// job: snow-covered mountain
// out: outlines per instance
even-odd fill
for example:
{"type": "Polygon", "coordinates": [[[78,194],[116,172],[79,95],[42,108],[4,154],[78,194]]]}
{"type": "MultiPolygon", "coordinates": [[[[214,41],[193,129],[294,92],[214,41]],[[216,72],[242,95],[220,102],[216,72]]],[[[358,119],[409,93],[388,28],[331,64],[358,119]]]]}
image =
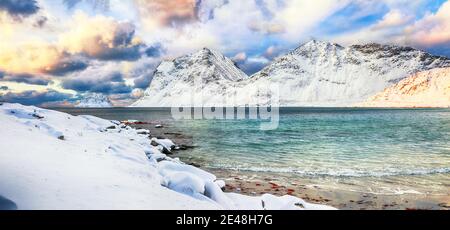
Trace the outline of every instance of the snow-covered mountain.
{"type": "Polygon", "coordinates": [[[82,95],[82,99],[76,104],[76,107],[89,108],[89,107],[96,108],[108,107],[112,107],[112,104],[108,97],[102,94],[96,93],[90,93],[82,95]]]}
{"type": "Polygon", "coordinates": [[[163,61],[157,68],[154,73],[152,81],[149,87],[145,92],[144,97],[137,101],[131,106],[142,107],[151,107],[179,105],[199,105],[199,103],[208,104],[212,102],[220,102],[225,94],[225,90],[232,85],[242,81],[247,78],[246,74],[236,67],[233,61],[216,51],[205,48],[198,52],[180,57],[173,60],[163,61]]]}
{"type": "Polygon", "coordinates": [[[312,40],[290,52],[277,58],[270,64],[249,78],[234,65],[232,61],[215,51],[204,49],[196,53],[178,58],[172,61],[162,62],[155,72],[154,78],[144,97],[132,106],[156,106],[189,105],[192,98],[203,98],[203,105],[213,104],[218,105],[259,105],[271,103],[270,99],[273,95],[273,86],[279,92],[279,106],[349,106],[365,101],[370,97],[414,73],[435,68],[450,67],[450,60],[444,57],[434,56],[425,52],[408,47],[402,47],[390,45],[370,44],[345,47],[336,44],[312,40]],[[193,84],[195,75],[201,77],[203,84],[193,84]],[[229,102],[230,95],[234,95],[235,101],[229,102]]]}
{"type": "Polygon", "coordinates": [[[291,52],[278,58],[272,63],[253,76],[250,81],[268,84],[278,84],[280,88],[280,104],[296,106],[347,106],[355,102],[360,102],[396,83],[402,79],[416,72],[441,67],[450,66],[450,59],[434,56],[422,51],[411,48],[376,44],[356,45],[345,47],[335,44],[312,40],[302,45],[291,52]]]}
{"type": "Polygon", "coordinates": [[[401,81],[370,98],[367,102],[361,104],[361,106],[376,107],[450,107],[450,68],[440,68],[417,73],[401,81]]]}

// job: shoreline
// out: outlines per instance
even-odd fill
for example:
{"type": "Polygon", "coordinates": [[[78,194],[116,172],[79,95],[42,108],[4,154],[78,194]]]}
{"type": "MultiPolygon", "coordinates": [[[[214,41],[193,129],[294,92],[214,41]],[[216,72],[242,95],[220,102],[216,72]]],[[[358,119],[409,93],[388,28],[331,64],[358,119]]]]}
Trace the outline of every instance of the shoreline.
{"type": "Polygon", "coordinates": [[[226,182],[224,192],[231,192],[251,196],[258,196],[266,193],[278,196],[291,195],[302,199],[308,202],[332,206],[339,209],[360,210],[370,209],[393,210],[450,210],[450,194],[442,195],[414,194],[415,193],[397,194],[378,194],[369,192],[353,191],[335,188],[329,188],[321,186],[318,182],[319,178],[311,178],[297,177],[293,180],[288,182],[277,178],[284,176],[276,173],[263,173],[240,171],[224,169],[216,169],[205,167],[189,159],[183,159],[183,151],[196,147],[191,135],[178,132],[168,125],[161,122],[149,122],[145,124],[131,124],[132,127],[139,129],[148,129],[152,135],[173,140],[176,144],[189,147],[181,150],[173,151],[171,157],[179,157],[184,162],[207,171],[217,176],[218,179],[226,182]]]}
{"type": "Polygon", "coordinates": [[[344,210],[370,210],[374,209],[379,210],[450,210],[450,195],[438,195],[416,194],[411,193],[398,195],[399,194],[377,194],[369,192],[351,191],[335,188],[327,188],[316,183],[319,179],[297,177],[295,181],[287,182],[277,179],[280,175],[268,173],[258,175],[253,172],[247,172],[204,168],[214,174],[220,179],[226,182],[226,187],[225,192],[233,192],[251,196],[256,196],[266,192],[277,196],[290,195],[306,200],[304,201],[327,205],[344,210]]]}
{"type": "MultiPolygon", "coordinates": [[[[277,197],[267,193],[257,197],[246,196],[241,194],[223,192],[225,182],[206,170],[187,164],[174,156],[174,150],[182,150],[171,139],[159,139],[147,129],[138,129],[130,127],[131,123],[151,125],[150,123],[137,121],[120,122],[116,120],[108,120],[90,115],[74,116],[66,113],[29,106],[8,103],[0,105],[0,119],[7,128],[2,129],[3,135],[15,137],[10,141],[1,143],[3,148],[0,164],[2,170],[0,184],[2,188],[1,198],[15,205],[8,208],[23,210],[44,210],[63,209],[86,210],[108,210],[131,209],[146,210],[155,209],[208,210],[335,210],[334,207],[306,202],[298,197],[290,196],[277,197]]],[[[154,127],[163,128],[159,124],[154,127]]]]}

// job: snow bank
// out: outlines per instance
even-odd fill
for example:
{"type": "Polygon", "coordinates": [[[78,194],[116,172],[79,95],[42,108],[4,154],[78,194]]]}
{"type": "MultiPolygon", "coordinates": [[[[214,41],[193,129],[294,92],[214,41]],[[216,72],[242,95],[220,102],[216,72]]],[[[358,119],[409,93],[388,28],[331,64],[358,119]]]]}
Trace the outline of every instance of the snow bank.
{"type": "Polygon", "coordinates": [[[224,181],[217,180],[214,175],[198,168],[185,164],[177,159],[171,158],[160,152],[165,148],[171,149],[175,144],[169,140],[152,139],[159,145],[152,147],[152,140],[148,138],[148,132],[138,130],[110,121],[91,116],[73,116],[64,113],[16,104],[1,104],[0,109],[0,121],[3,126],[0,130],[0,196],[19,209],[328,209],[332,207],[309,204],[298,198],[290,196],[278,197],[267,195],[252,197],[223,192],[224,181]]]}

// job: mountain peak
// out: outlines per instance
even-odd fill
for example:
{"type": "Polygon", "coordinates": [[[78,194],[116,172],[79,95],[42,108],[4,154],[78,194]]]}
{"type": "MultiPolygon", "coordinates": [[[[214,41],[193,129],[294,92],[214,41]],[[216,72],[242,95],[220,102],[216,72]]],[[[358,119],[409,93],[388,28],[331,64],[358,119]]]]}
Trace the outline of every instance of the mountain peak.
{"type": "Polygon", "coordinates": [[[343,48],[341,45],[324,41],[312,39],[312,40],[309,41],[302,44],[290,53],[304,54],[306,52],[312,52],[320,50],[323,51],[328,51],[340,49],[344,49],[343,48]]]}

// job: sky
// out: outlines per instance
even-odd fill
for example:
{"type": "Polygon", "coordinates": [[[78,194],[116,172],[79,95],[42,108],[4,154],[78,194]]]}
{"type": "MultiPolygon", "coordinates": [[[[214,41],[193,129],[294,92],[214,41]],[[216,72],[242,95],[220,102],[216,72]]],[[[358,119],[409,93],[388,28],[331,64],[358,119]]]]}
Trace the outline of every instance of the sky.
{"type": "Polygon", "coordinates": [[[437,55],[450,57],[450,0],[231,0],[0,0],[0,101],[43,106],[71,106],[84,97],[94,94],[102,94],[108,97],[115,106],[126,106],[142,96],[151,81],[153,71],[162,60],[174,58],[206,47],[217,50],[234,60],[243,71],[250,75],[261,69],[279,55],[297,47],[308,40],[315,39],[347,45],[373,42],[415,47],[437,55]]]}

